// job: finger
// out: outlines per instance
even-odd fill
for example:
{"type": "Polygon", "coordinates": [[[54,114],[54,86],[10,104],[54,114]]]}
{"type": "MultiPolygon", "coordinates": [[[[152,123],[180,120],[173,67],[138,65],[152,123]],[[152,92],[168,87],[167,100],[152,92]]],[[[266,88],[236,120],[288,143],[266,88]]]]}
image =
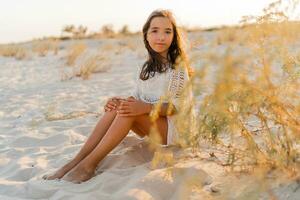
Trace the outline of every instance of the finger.
{"type": "Polygon", "coordinates": [[[130,102],[135,102],[137,100],[133,98],[129,98],[125,101],[130,102]]]}
{"type": "Polygon", "coordinates": [[[132,96],[129,96],[128,99],[136,99],[132,96]]]}
{"type": "Polygon", "coordinates": [[[129,106],[121,106],[117,109],[120,110],[131,111],[131,107],[129,106]]]}
{"type": "Polygon", "coordinates": [[[108,101],[107,104],[112,105],[116,105],[116,101],[111,100],[113,101],[108,101]]]}
{"type": "Polygon", "coordinates": [[[116,106],[116,103],[112,101],[111,101],[107,104],[111,105],[116,106]]]}
{"type": "Polygon", "coordinates": [[[122,114],[130,113],[130,111],[128,110],[118,110],[117,113],[122,114]]]}
{"type": "Polygon", "coordinates": [[[119,110],[126,110],[130,109],[130,106],[124,105],[120,106],[119,105],[119,110]]]}
{"type": "Polygon", "coordinates": [[[129,110],[118,110],[117,113],[129,113],[129,110]]]}
{"type": "Polygon", "coordinates": [[[127,101],[122,101],[124,102],[121,102],[120,106],[129,106],[131,104],[127,101]]]}
{"type": "Polygon", "coordinates": [[[110,105],[114,107],[118,106],[117,105],[115,102],[111,102],[107,104],[110,105]]]}
{"type": "Polygon", "coordinates": [[[111,105],[107,104],[106,103],[105,108],[109,108],[109,106],[111,105]]]}
{"type": "Polygon", "coordinates": [[[109,105],[108,104],[105,108],[109,111],[117,109],[116,108],[116,107],[109,105]]]}
{"type": "Polygon", "coordinates": [[[107,107],[111,109],[115,109],[116,107],[113,105],[108,105],[107,107]]]}
{"type": "Polygon", "coordinates": [[[123,117],[127,117],[136,116],[132,113],[121,113],[123,114],[119,114],[119,116],[123,117]]]}

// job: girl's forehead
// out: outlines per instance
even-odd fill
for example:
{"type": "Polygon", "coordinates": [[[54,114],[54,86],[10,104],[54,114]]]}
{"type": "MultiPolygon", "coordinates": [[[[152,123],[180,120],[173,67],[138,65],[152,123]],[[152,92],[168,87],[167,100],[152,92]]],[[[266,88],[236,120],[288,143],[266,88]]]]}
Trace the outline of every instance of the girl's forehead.
{"type": "Polygon", "coordinates": [[[173,28],[172,25],[171,21],[166,17],[155,17],[151,20],[150,27],[151,28],[160,28],[167,29],[165,28],[171,29],[173,28]]]}

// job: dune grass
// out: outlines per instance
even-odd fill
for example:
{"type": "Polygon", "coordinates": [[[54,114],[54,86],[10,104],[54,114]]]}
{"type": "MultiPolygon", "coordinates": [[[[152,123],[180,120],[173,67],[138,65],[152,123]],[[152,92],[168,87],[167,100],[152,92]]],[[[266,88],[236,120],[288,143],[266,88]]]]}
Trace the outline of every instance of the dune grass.
{"type": "Polygon", "coordinates": [[[86,51],[87,47],[86,44],[82,43],[78,42],[80,43],[76,43],[70,46],[70,49],[69,47],[67,55],[66,57],[66,61],[67,59],[66,64],[69,66],[71,66],[75,64],[76,60],[82,53],[86,51]]]}
{"type": "Polygon", "coordinates": [[[81,77],[84,79],[88,79],[91,75],[93,73],[99,73],[107,71],[110,67],[109,68],[109,63],[107,62],[108,58],[102,55],[90,55],[86,57],[81,65],[79,70],[76,74],[77,77],[81,77]]]}
{"type": "MultiPolygon", "coordinates": [[[[182,95],[180,110],[176,116],[176,125],[180,134],[180,139],[176,143],[183,149],[191,148],[194,152],[209,151],[211,156],[221,165],[233,172],[257,172],[265,177],[274,171],[284,172],[276,176],[277,178],[288,177],[290,181],[299,178],[300,170],[300,100],[300,48],[295,45],[300,43],[300,26],[299,22],[290,20],[278,10],[278,15],[274,15],[274,7],[279,6],[281,2],[277,1],[265,9],[263,16],[251,17],[243,20],[241,28],[221,30],[215,37],[217,42],[224,47],[217,54],[216,49],[206,52],[192,52],[193,62],[197,65],[197,59],[204,58],[203,62],[196,67],[195,73],[186,87],[186,91],[182,95]],[[192,101],[187,98],[189,89],[193,91],[194,97],[192,101]],[[210,77],[213,70],[214,77],[210,77]]],[[[154,158],[153,163],[164,162],[165,156],[158,155],[154,158]]],[[[269,190],[266,188],[261,191],[251,191],[257,192],[256,196],[269,190]]],[[[157,145],[158,141],[154,137],[151,141],[157,145]]],[[[178,160],[168,161],[172,166],[178,160]]],[[[159,151],[160,147],[153,144],[159,151]]],[[[172,157],[168,151],[168,158],[172,157]]],[[[159,105],[155,108],[160,110],[159,105]]],[[[240,199],[248,199],[244,197],[240,199]]]]}
{"type": "Polygon", "coordinates": [[[0,48],[0,56],[7,57],[14,57],[18,60],[22,60],[28,57],[28,52],[26,48],[21,45],[17,44],[8,44],[6,45],[1,45],[0,48]]]}
{"type": "Polygon", "coordinates": [[[38,55],[38,56],[43,57],[47,55],[51,50],[55,56],[56,54],[57,56],[59,49],[59,41],[54,39],[46,39],[44,40],[37,40],[32,42],[32,51],[38,55]]]}

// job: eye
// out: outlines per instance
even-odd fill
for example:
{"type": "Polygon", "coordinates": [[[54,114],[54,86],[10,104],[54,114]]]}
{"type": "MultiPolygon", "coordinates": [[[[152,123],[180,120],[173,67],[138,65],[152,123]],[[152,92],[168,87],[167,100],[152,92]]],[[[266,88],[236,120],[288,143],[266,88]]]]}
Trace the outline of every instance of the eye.
{"type": "Polygon", "coordinates": [[[169,31],[166,31],[167,34],[171,34],[173,32],[169,31]]]}
{"type": "Polygon", "coordinates": [[[157,30],[153,30],[150,32],[155,33],[157,32],[157,30]]]}

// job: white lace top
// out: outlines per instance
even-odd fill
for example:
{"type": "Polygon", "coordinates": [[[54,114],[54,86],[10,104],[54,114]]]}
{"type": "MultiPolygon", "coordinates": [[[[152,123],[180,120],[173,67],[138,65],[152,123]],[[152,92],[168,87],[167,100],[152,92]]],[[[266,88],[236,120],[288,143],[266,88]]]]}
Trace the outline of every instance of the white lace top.
{"type": "MultiPolygon", "coordinates": [[[[141,71],[141,67],[136,74],[136,82],[135,87],[131,94],[135,99],[141,100],[147,103],[155,104],[159,102],[162,97],[169,95],[171,101],[174,106],[178,111],[179,102],[179,98],[184,88],[185,84],[189,79],[187,69],[181,68],[177,69],[177,70],[169,68],[166,72],[160,73],[155,73],[154,77],[152,77],[145,81],[141,80],[139,77],[141,71]]],[[[167,116],[168,124],[168,132],[167,145],[173,144],[178,136],[178,133],[174,124],[174,116],[167,116]]],[[[168,102],[167,99],[161,102],[168,102]]]]}

